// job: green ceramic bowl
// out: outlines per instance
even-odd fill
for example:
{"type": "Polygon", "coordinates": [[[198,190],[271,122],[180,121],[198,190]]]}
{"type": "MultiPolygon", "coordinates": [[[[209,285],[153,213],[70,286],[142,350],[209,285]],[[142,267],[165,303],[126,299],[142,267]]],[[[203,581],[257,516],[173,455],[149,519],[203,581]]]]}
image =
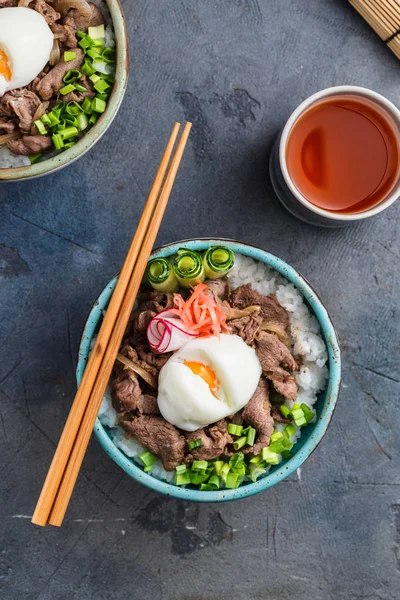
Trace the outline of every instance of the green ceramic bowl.
{"type": "Polygon", "coordinates": [[[125,20],[119,0],[104,0],[107,4],[112,18],[116,42],[116,54],[117,54],[115,83],[105,111],[94,126],[71,148],[53,157],[35,164],[22,167],[8,168],[0,168],[0,180],[15,181],[36,177],[51,173],[69,164],[85,154],[100,138],[106,131],[116,115],[121,103],[126,89],[129,65],[128,48],[128,41],[125,20]]]}

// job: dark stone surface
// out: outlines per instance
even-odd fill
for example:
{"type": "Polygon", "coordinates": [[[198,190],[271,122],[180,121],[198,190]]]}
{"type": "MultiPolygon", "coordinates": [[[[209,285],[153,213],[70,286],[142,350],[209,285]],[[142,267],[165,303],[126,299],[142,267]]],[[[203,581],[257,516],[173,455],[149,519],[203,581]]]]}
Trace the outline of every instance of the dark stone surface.
{"type": "Polygon", "coordinates": [[[135,600],[391,600],[399,597],[400,582],[399,367],[399,203],[377,217],[347,230],[328,231],[305,225],[285,212],[273,195],[266,170],[272,140],[292,109],[304,98],[319,89],[340,83],[369,86],[400,105],[399,62],[344,0],[137,0],[123,2],[130,36],[131,75],[123,107],[111,129],[87,156],[57,174],[30,182],[0,185],[0,340],[0,491],[0,597],[4,600],[135,600]],[[313,283],[327,305],[342,340],[344,367],[342,392],[335,415],[324,442],[296,476],[268,492],[238,503],[198,506],[165,499],[132,482],[92,441],[63,529],[32,527],[29,519],[75,391],[74,373],[79,337],[91,304],[122,262],[174,120],[192,119],[194,128],[159,237],[159,243],[196,236],[226,236],[262,246],[295,266],[313,283]]]}

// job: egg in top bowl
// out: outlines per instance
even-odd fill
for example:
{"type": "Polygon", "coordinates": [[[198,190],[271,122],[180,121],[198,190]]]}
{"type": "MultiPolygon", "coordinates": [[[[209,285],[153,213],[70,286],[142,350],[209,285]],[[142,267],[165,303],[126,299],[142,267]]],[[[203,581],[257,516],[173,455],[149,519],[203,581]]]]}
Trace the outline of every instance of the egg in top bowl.
{"type": "MultiPolygon", "coordinates": [[[[141,294],[118,357],[108,391],[103,401],[95,428],[96,435],[106,452],[133,478],[158,491],[178,498],[201,501],[218,501],[242,498],[270,487],[298,468],[321,439],[329,423],[339,390],[340,378],[340,354],[334,330],[320,301],[306,282],[291,267],[264,251],[235,242],[196,240],[165,247],[155,253],[149,263],[141,294]]],[[[81,358],[78,368],[78,383],[82,375],[88,350],[112,292],[115,280],[103,292],[88,321],[81,344],[81,358]]]]}
{"type": "Polygon", "coordinates": [[[105,131],[117,112],[125,90],[127,73],[127,41],[123,17],[118,0],[98,0],[94,3],[83,0],[57,0],[51,3],[40,0],[25,1],[9,0],[6,8],[0,8],[0,179],[9,180],[40,175],[64,166],[84,153],[105,131]]]}

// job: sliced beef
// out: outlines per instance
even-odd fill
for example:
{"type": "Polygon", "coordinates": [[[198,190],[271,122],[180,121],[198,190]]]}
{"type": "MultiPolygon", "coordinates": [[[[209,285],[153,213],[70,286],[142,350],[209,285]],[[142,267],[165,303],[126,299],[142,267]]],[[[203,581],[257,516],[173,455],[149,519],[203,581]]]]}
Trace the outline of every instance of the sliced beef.
{"type": "Polygon", "coordinates": [[[19,0],[0,0],[0,10],[1,8],[10,7],[14,7],[18,6],[18,4],[19,0]]]}
{"type": "Polygon", "coordinates": [[[0,119],[0,131],[2,131],[8,134],[8,133],[12,133],[16,128],[16,124],[13,120],[0,119]]]}
{"type": "Polygon", "coordinates": [[[156,312],[149,310],[144,310],[146,311],[141,311],[136,314],[134,327],[136,332],[144,333],[146,332],[148,325],[152,319],[156,316],[156,312]]]}
{"type": "Polygon", "coordinates": [[[193,458],[199,460],[211,460],[218,457],[223,454],[227,445],[233,442],[232,438],[228,432],[228,422],[226,419],[222,419],[215,424],[207,428],[203,428],[186,434],[186,438],[187,442],[193,441],[201,439],[202,443],[202,446],[191,451],[193,458]]]}
{"type": "Polygon", "coordinates": [[[228,281],[224,279],[217,279],[215,280],[206,280],[204,283],[209,287],[209,292],[217,302],[226,300],[230,294],[230,285],[228,281]]]}
{"type": "Polygon", "coordinates": [[[33,7],[35,11],[39,12],[45,19],[48,25],[51,27],[59,20],[61,16],[53,7],[48,4],[43,0],[36,0],[36,1],[33,7]]]}
{"type": "Polygon", "coordinates": [[[94,89],[90,80],[85,76],[87,75],[82,75],[79,81],[79,84],[86,88],[86,92],[82,92],[77,90],[69,93],[63,96],[63,102],[70,102],[74,101],[80,103],[87,97],[92,99],[96,93],[94,89]]]}
{"type": "Polygon", "coordinates": [[[124,369],[116,368],[117,372],[112,383],[112,394],[113,406],[118,413],[123,414],[137,409],[139,399],[142,395],[142,391],[136,374],[131,369],[124,369]]]}
{"type": "Polygon", "coordinates": [[[278,423],[286,424],[290,424],[291,422],[290,420],[284,417],[279,408],[280,407],[276,405],[272,405],[271,408],[271,415],[274,421],[278,423]]]}
{"type": "Polygon", "coordinates": [[[139,307],[140,311],[150,310],[156,313],[158,313],[164,310],[169,309],[174,307],[174,299],[173,294],[168,292],[164,293],[159,292],[155,291],[152,291],[144,295],[141,303],[139,307]]]}
{"type": "Polygon", "coordinates": [[[69,69],[77,69],[79,70],[83,63],[84,59],[84,51],[78,47],[73,49],[76,54],[76,58],[69,62],[65,62],[62,60],[43,77],[36,86],[37,92],[42,98],[46,100],[50,99],[53,95],[58,93],[60,89],[64,86],[63,78],[69,69]]]}
{"type": "Polygon", "coordinates": [[[288,327],[289,319],[287,312],[272,295],[265,296],[253,289],[250,283],[246,283],[233,291],[230,297],[230,302],[232,306],[241,309],[251,306],[257,305],[261,307],[259,314],[267,321],[275,323],[284,330],[288,327]]]}
{"type": "Polygon", "coordinates": [[[164,365],[168,360],[172,354],[171,352],[162,354],[156,354],[151,351],[148,346],[147,342],[142,344],[137,344],[136,348],[141,360],[159,371],[164,365]]]}
{"type": "Polygon", "coordinates": [[[143,394],[138,398],[137,405],[137,409],[140,413],[148,415],[156,415],[160,413],[158,406],[157,399],[156,397],[149,394],[143,394]]]}
{"type": "Polygon", "coordinates": [[[269,379],[273,381],[276,391],[288,399],[295,400],[297,396],[297,386],[293,375],[282,367],[286,367],[291,371],[298,371],[298,366],[286,345],[280,341],[276,335],[263,331],[259,335],[256,344],[256,351],[262,367],[264,375],[269,379]]]}
{"type": "Polygon", "coordinates": [[[252,453],[257,454],[266,446],[269,444],[270,438],[274,428],[274,422],[271,413],[271,405],[269,399],[269,389],[268,382],[263,378],[261,378],[258,387],[246,406],[243,411],[242,417],[244,422],[256,429],[258,435],[257,440],[253,447],[248,450],[252,453]]]}
{"type": "Polygon", "coordinates": [[[120,354],[125,356],[131,361],[148,373],[154,381],[154,385],[157,386],[158,378],[159,374],[158,370],[155,366],[148,362],[144,360],[139,359],[137,351],[127,344],[121,349],[120,354]]]}
{"type": "Polygon", "coordinates": [[[238,335],[245,341],[247,345],[254,346],[255,341],[260,332],[260,327],[263,319],[258,313],[254,313],[254,315],[246,316],[241,318],[235,319],[228,321],[228,329],[230,334],[238,335]]]}
{"type": "Polygon", "coordinates": [[[167,471],[173,471],[175,467],[183,463],[184,459],[185,445],[185,439],[174,426],[169,423],[162,418],[157,416],[141,416],[134,420],[123,422],[123,427],[141,442],[149,451],[157,456],[162,460],[164,467],[167,471]]]}
{"type": "Polygon", "coordinates": [[[99,25],[104,24],[104,19],[102,14],[98,8],[92,3],[87,4],[91,9],[91,13],[87,16],[82,14],[76,9],[72,9],[68,11],[66,15],[62,20],[62,24],[70,26],[74,31],[87,31],[88,27],[94,27],[99,25]]]}
{"type": "Polygon", "coordinates": [[[29,156],[29,155],[44,152],[52,147],[52,142],[51,138],[47,136],[37,135],[30,136],[26,135],[19,139],[8,142],[7,147],[15,154],[29,156]]]}
{"type": "Polygon", "coordinates": [[[75,31],[71,26],[67,25],[63,25],[59,23],[55,23],[55,24],[51,26],[51,29],[54,34],[55,39],[57,39],[64,45],[68,48],[74,48],[78,45],[78,41],[76,36],[75,31]]]}
{"type": "Polygon", "coordinates": [[[33,121],[33,117],[41,101],[35,93],[23,88],[19,88],[8,92],[1,98],[0,105],[0,114],[18,118],[21,133],[29,133],[33,121]]]}

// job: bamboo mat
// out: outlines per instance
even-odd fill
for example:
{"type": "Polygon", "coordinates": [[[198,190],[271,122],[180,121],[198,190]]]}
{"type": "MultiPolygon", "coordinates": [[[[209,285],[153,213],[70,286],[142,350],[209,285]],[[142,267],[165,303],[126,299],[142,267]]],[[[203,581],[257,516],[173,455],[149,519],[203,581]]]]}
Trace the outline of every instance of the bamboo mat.
{"type": "Polygon", "coordinates": [[[400,0],[349,0],[351,4],[375,31],[400,60],[400,0]]]}

